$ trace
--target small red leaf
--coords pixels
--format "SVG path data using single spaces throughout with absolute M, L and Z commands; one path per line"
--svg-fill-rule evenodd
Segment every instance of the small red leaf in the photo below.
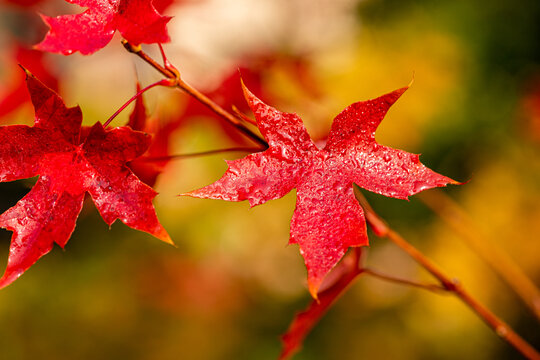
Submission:
M 27 84 L 35 111 L 35 126 L 14 125 L 0 127 L 0 181 L 10 181 L 39 175 L 39 179 L 31 191 L 14 206 L 0 215 L 0 226 L 13 232 L 7 269 L 0 281 L 0 288 L 9 285 L 42 256 L 49 252 L 55 243 L 64 248 L 75 227 L 76 220 L 81 210 L 85 192 L 89 193 L 106 223 L 110 225 L 117 219 L 135 229 L 147 232 L 164 241 L 171 242 L 170 238 L 157 219 L 152 201 L 156 194 L 153 189 L 144 184 L 127 168 L 126 163 L 138 157 L 147 150 L 150 138 L 147 134 L 135 131 L 128 127 L 122 127 L 105 130 L 99 122 L 90 128 L 81 128 L 82 116 L 79 107 L 67 108 L 61 98 L 29 73 L 27 73 Z
M 61 53 L 67 55 L 79 51 L 83 54 L 90 54 L 102 48 L 108 44 L 116 30 L 120 31 L 123 37 L 135 45 L 143 43 L 162 43 L 170 41 L 166 28 L 166 24 L 171 18 L 159 14 L 152 5 L 151 0 L 65 0 L 89 9 L 80 14 L 58 16 L 54 18 L 43 15 L 43 19 L 50 29 L 43 41 L 37 45 L 38 50 Z
M 186 194 L 195 197 L 221 199 L 232 201 L 248 200 L 252 206 L 283 196 L 293 188 L 297 189 L 297 202 L 291 223 L 290 243 L 298 243 L 307 268 L 309 289 L 313 297 L 317 297 L 318 290 L 323 279 L 342 257 L 349 247 L 368 245 L 364 213 L 353 194 L 353 183 L 376 193 L 402 199 L 426 189 L 456 182 L 427 168 L 419 162 L 418 155 L 380 145 L 375 141 L 374 132 L 390 107 L 407 88 L 403 88 L 373 100 L 358 102 L 348 107 L 335 118 L 325 147 L 319 150 L 311 140 L 297 114 L 283 113 L 265 104 L 245 88 L 245 96 L 256 118 L 260 131 L 270 145 L 265 152 L 250 155 L 243 159 L 228 162 L 229 168 L 220 180 L 206 187 Z

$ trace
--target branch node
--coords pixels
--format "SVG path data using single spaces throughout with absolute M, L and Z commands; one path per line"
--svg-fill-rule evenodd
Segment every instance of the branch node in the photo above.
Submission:
M 506 326 L 500 325 L 502 326 L 498 326 L 495 330 L 497 335 L 502 338 L 504 339 L 506 338 L 508 334 L 508 330 Z
M 139 53 L 142 49 L 140 45 L 135 45 L 131 44 L 128 40 L 124 39 L 122 39 L 121 42 L 124 47 L 128 52 L 133 53 Z
M 446 281 L 442 281 L 443 283 L 444 288 L 448 291 L 455 292 L 457 292 L 459 287 L 461 287 L 461 283 L 459 279 L 457 278 L 453 278 Z

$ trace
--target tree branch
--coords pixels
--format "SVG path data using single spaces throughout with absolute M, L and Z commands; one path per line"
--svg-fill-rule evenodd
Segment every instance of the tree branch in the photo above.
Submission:
M 531 359 L 540 360 L 540 354 L 508 325 L 489 310 L 465 290 L 458 280 L 449 277 L 433 262 L 386 224 L 386 222 L 375 213 L 363 195 L 357 190 L 355 194 L 359 202 L 364 209 L 368 223 L 373 226 L 377 235 L 386 237 L 406 252 L 419 264 L 436 278 L 444 288 L 453 293 L 460 299 L 496 333 L 500 337 L 522 354 L 526 358 Z
M 464 242 L 487 263 L 499 277 L 503 279 L 515 292 L 532 311 L 537 318 L 540 319 L 540 291 L 536 285 L 532 282 L 518 265 L 505 253 L 492 242 L 488 240 L 485 236 L 474 224 L 466 213 L 459 205 L 443 192 L 436 189 L 419 194 L 419 198 L 423 202 L 463 238 L 467 241 Z
M 169 79 L 174 79 L 176 82 L 176 86 L 197 100 L 223 119 L 236 128 L 236 129 L 256 143 L 261 145 L 265 150 L 268 146 L 267 142 L 260 136 L 243 124 L 242 119 L 238 118 L 220 106 L 205 95 L 181 79 L 179 72 L 173 66 L 162 66 L 154 60 L 139 47 L 141 46 L 134 46 L 126 40 L 122 40 L 122 44 L 127 51 L 133 53 L 146 62 L 163 75 Z

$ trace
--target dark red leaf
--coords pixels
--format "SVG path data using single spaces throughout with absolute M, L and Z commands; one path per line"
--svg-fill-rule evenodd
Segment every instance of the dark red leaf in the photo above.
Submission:
M 125 39 L 136 45 L 143 43 L 163 43 L 169 41 L 166 25 L 171 18 L 159 14 L 152 5 L 151 0 L 65 0 L 89 9 L 80 14 L 59 16 L 54 18 L 43 16 L 44 21 L 49 25 L 50 29 L 45 38 L 37 47 L 43 51 L 55 52 L 68 55 L 79 50 L 82 54 L 90 54 L 102 48 L 108 44 L 117 29 Z
M 82 115 L 79 107 L 67 108 L 59 96 L 28 73 L 27 84 L 35 111 L 35 126 L 16 125 L 0 127 L 0 181 L 10 181 L 39 175 L 38 181 L 29 193 L 14 206 L 0 215 L 0 226 L 13 232 L 7 268 L 0 282 L 0 288 L 9 285 L 42 256 L 51 251 L 54 242 L 63 248 L 74 229 L 76 220 L 81 210 L 85 193 L 89 193 L 105 222 L 110 225 L 117 219 L 133 228 L 147 232 L 164 241 L 171 242 L 170 238 L 157 219 L 152 201 L 156 194 L 153 189 L 144 184 L 127 168 L 126 163 L 136 158 L 146 151 L 150 139 L 147 134 L 135 131 L 128 127 L 120 127 L 107 130 L 99 123 L 88 129 L 81 129 Z
M 283 196 L 295 187 L 297 192 L 297 203 L 291 222 L 290 243 L 298 243 L 307 268 L 309 289 L 313 297 L 317 297 L 317 292 L 324 277 L 337 263 L 351 246 L 368 246 L 364 213 L 353 195 L 353 182 L 366 189 L 384 195 L 402 199 L 426 189 L 449 184 L 458 184 L 454 180 L 436 173 L 421 164 L 417 155 L 380 145 L 375 141 L 374 132 L 390 107 L 408 88 L 403 88 L 372 100 L 355 103 L 348 107 L 335 118 L 325 147 L 321 150 L 315 146 L 305 129 L 301 119 L 295 114 L 281 112 L 265 104 L 245 88 L 245 96 L 256 118 L 260 131 L 269 144 L 269 149 L 228 163 L 229 167 L 221 179 L 206 187 L 186 194 L 195 197 L 220 199 L 232 201 L 248 200 L 254 206 Z

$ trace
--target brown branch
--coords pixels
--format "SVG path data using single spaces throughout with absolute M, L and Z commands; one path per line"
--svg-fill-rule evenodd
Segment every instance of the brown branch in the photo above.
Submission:
M 264 148 L 268 147 L 267 142 L 260 136 L 244 125 L 242 121 L 232 114 L 220 106 L 205 95 L 181 79 L 180 75 L 174 67 L 170 66 L 163 66 L 153 59 L 140 48 L 140 46 L 135 46 L 126 40 L 122 40 L 122 44 L 126 50 L 136 55 L 166 77 L 176 81 L 176 87 L 184 91 L 204 105 L 220 117 L 236 128 L 236 129 L 256 143 L 260 145 Z
M 466 244 L 486 262 L 515 292 L 533 312 L 538 319 L 540 319 L 540 291 L 536 285 L 532 282 L 522 270 L 507 254 L 502 251 L 477 228 L 466 213 L 459 205 L 443 192 L 438 190 L 434 190 L 419 194 L 419 199 L 436 213 L 456 232 L 464 239 Z
M 482 319 L 497 335 L 508 343 L 528 359 L 540 360 L 540 354 L 528 343 L 513 330 L 510 326 L 500 319 L 477 300 L 471 296 L 457 280 L 449 277 L 433 262 L 386 224 L 384 220 L 377 215 L 369 205 L 364 196 L 358 192 L 356 192 L 357 199 L 364 209 L 368 223 L 375 227 L 379 236 L 385 236 L 406 252 L 419 264 L 436 278 L 444 288 L 453 293 L 467 305 L 472 309 L 474 313 Z

